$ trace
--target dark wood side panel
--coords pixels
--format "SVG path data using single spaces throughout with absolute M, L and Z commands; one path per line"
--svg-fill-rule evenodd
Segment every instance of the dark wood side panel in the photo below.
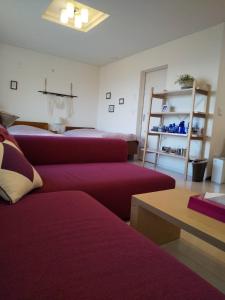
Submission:
M 42 129 L 48 130 L 48 123 L 41 122 L 37 122 L 23 121 L 17 121 L 13 124 L 16 125 L 26 125 L 36 127 Z

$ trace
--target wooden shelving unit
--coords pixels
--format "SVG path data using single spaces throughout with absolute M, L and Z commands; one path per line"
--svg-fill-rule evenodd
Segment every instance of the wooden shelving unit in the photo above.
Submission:
M 159 112 L 157 112 L 151 113 L 151 116 L 154 117 L 169 116 L 174 116 L 185 115 L 183 116 L 187 115 L 190 115 L 190 112 Z M 206 113 L 202 112 L 193 112 L 193 116 L 195 117 L 204 118 L 206 117 Z
M 180 90 L 170 91 L 164 91 L 160 93 L 153 93 L 152 97 L 159 99 L 167 99 L 168 97 L 177 96 L 193 95 L 194 94 L 192 93 L 197 94 L 195 93 L 203 95 L 208 96 L 208 90 L 200 89 L 200 88 L 196 86 L 196 80 L 195 82 L 195 87 L 193 84 L 193 88 Z
M 160 93 L 154 93 L 154 87 L 152 90 L 150 98 L 150 102 L 145 142 L 143 150 L 143 165 L 145 164 L 146 158 L 146 153 L 151 153 L 155 154 L 155 159 L 154 164 L 157 165 L 159 157 L 162 155 L 170 157 L 184 160 L 184 173 L 185 179 L 187 179 L 188 169 L 188 164 L 190 160 L 190 149 L 192 140 L 196 140 L 201 141 L 201 157 L 198 158 L 203 158 L 205 146 L 206 134 L 206 122 L 208 115 L 209 104 L 210 90 L 210 86 L 206 89 L 202 89 L 196 86 L 198 82 L 194 81 L 193 88 L 173 91 L 164 91 Z M 189 132 L 186 134 L 153 131 L 149 129 L 150 125 L 151 118 L 159 118 L 162 125 L 166 117 L 171 117 L 175 116 L 186 116 L 189 120 Z M 159 100 L 167 101 L 171 97 L 176 97 L 178 102 L 182 96 L 191 96 L 191 107 L 190 111 L 163 112 L 152 112 L 152 104 L 154 100 Z M 160 149 L 163 136 L 183 138 L 187 139 L 186 155 L 184 156 L 171 153 L 165 152 Z M 204 119 L 203 135 L 199 136 L 192 133 L 193 121 L 194 118 L 199 118 Z M 195 111 L 196 101 L 196 94 L 205 95 L 205 108 L 203 112 Z M 156 150 L 148 149 L 148 144 L 149 136 L 158 136 L 157 145 Z

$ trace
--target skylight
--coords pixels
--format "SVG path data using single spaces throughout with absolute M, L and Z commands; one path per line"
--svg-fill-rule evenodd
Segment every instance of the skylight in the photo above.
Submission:
M 61 25 L 69 27 L 78 31 L 87 32 L 98 25 L 110 16 L 103 12 L 76 1 L 70 0 L 53 0 L 46 10 L 42 16 L 46 20 L 57 23 Z

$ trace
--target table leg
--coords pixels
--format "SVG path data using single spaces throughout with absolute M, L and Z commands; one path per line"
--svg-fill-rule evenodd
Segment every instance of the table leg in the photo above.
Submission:
M 179 238 L 180 236 L 180 228 L 174 225 L 143 208 L 135 204 L 133 204 L 131 208 L 131 218 L 130 222 L 131 226 L 159 245 L 167 243 L 175 240 Z

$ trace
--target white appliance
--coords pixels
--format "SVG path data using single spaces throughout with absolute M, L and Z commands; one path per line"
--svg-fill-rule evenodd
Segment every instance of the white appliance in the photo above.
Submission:
M 220 157 L 222 158 L 214 158 L 213 161 L 213 165 L 211 181 L 216 183 L 221 184 L 225 183 L 225 157 Z

